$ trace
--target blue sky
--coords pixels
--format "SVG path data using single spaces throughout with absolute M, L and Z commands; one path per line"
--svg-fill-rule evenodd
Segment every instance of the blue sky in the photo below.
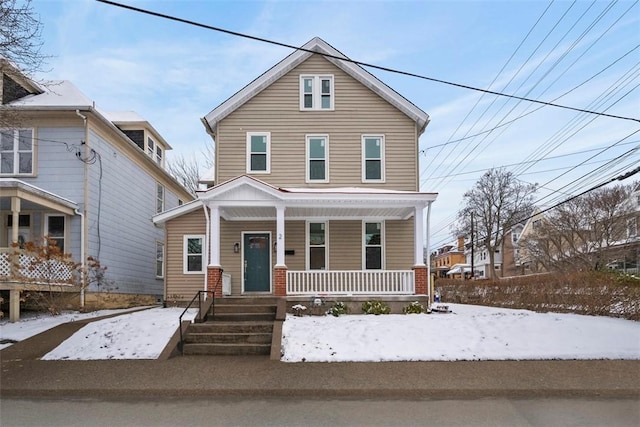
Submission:
M 640 7 L 637 1 L 419 1 L 245 1 L 165 0 L 147 1 L 120 0 L 132 6 L 293 45 L 301 45 L 318 35 L 351 59 L 448 81 L 550 102 L 573 88 L 555 103 L 629 117 L 640 117 Z M 134 110 L 150 121 L 174 148 L 172 155 L 201 156 L 205 145 L 212 143 L 199 119 L 289 53 L 288 49 L 153 17 L 90 0 L 33 0 L 33 6 L 43 22 L 44 53 L 49 54 L 48 71 L 39 78 L 70 80 L 104 110 Z M 521 180 L 543 185 L 536 198 L 545 207 L 640 165 L 640 131 L 640 123 L 523 102 L 402 75 L 369 69 L 372 73 L 429 114 L 432 121 L 421 138 L 421 190 L 440 193 L 432 214 L 432 247 L 453 241 L 449 227 L 461 205 L 463 195 L 488 168 L 506 166 Z M 531 113 L 491 132 L 487 131 L 527 113 Z M 456 143 L 452 141 L 482 132 L 488 132 Z

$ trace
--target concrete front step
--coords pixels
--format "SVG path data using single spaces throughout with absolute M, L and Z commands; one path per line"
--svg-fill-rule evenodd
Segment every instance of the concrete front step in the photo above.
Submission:
M 194 323 L 189 326 L 189 333 L 227 333 L 231 334 L 236 333 L 271 333 L 273 330 L 273 321 L 235 322 L 214 321 L 216 322 Z
M 222 332 L 220 333 L 190 333 L 186 338 L 185 343 L 189 344 L 194 343 L 221 343 L 266 344 L 271 344 L 272 340 L 272 332 L 256 333 L 257 332 L 238 333 L 232 333 Z
M 220 313 L 216 312 L 212 320 L 208 320 L 213 323 L 218 322 L 250 322 L 263 321 L 267 322 L 269 321 L 273 322 L 275 319 L 275 313 Z
M 267 313 L 275 315 L 278 306 L 271 304 L 245 304 L 241 305 L 237 304 L 216 303 L 214 307 L 215 315 L 223 314 L 228 313 Z
M 184 354 L 187 355 L 269 355 L 271 350 L 271 344 L 249 344 L 227 343 L 190 343 L 184 345 Z

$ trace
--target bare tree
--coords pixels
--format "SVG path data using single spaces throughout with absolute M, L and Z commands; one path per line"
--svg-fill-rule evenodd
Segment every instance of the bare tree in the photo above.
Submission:
M 473 188 L 465 193 L 463 197 L 464 207 L 458 213 L 458 222 L 456 231 L 458 235 L 471 235 L 471 219 L 473 215 L 475 234 L 473 245 L 485 247 L 489 254 L 489 262 L 491 278 L 495 278 L 495 250 L 501 247 L 506 231 L 512 226 L 520 222 L 533 212 L 533 198 L 538 186 L 534 184 L 523 183 L 517 180 L 512 173 L 501 169 L 491 169 L 483 175 Z
M 0 0 L 0 55 L 20 69 L 24 73 L 29 76 L 41 70 L 45 58 L 40 51 L 43 43 L 41 38 L 42 30 L 42 24 L 34 11 L 30 0 Z
M 618 185 L 598 189 L 562 204 L 547 213 L 531 233 L 523 239 L 522 244 L 532 262 L 541 264 L 549 271 L 582 271 L 604 269 L 609 261 L 620 258 L 624 259 L 629 248 L 628 244 L 627 222 L 634 209 L 628 202 L 633 186 Z
M 46 57 L 40 52 L 43 43 L 41 39 L 42 25 L 34 11 L 31 5 L 31 0 L 0 0 L 0 76 L 2 88 L 0 103 L 0 127 L 8 127 L 19 126 L 18 114 L 14 110 L 5 106 L 10 102 L 29 94 L 31 90 L 25 90 L 23 86 L 32 86 L 32 82 L 27 81 L 32 79 L 36 72 L 41 71 Z
M 191 158 L 187 158 L 183 155 L 179 155 L 167 162 L 167 171 L 194 196 L 199 188 L 199 182 L 202 175 L 205 171 L 213 166 L 214 153 L 212 145 L 205 145 L 200 156 L 192 155 Z

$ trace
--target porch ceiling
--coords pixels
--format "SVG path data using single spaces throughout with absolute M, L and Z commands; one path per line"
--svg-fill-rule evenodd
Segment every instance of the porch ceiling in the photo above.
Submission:
M 365 218 L 372 218 L 395 219 L 403 220 L 412 217 L 414 211 L 414 207 L 401 206 L 379 207 L 381 206 L 342 207 L 320 206 L 318 207 L 287 207 L 285 211 L 285 219 L 290 220 L 302 220 L 312 218 L 321 218 L 352 219 L 359 220 Z M 220 212 L 222 217 L 227 221 L 260 220 L 276 220 L 276 208 L 269 206 L 246 206 L 232 207 L 226 206 L 221 208 Z
M 11 198 L 14 197 L 20 198 L 21 210 L 51 209 L 69 215 L 74 215 L 74 211 L 79 207 L 76 203 L 57 195 L 22 181 L 15 179 L 6 179 L 2 178 L 0 182 L 1 195 L 0 200 L 0 209 L 4 211 L 11 211 Z

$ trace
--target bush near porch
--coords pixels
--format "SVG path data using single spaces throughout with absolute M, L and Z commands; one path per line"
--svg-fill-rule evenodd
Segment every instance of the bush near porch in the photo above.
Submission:
M 495 281 L 485 280 L 436 279 L 434 286 L 435 291 L 440 293 L 442 302 L 464 303 L 518 309 L 526 309 L 538 312 L 559 312 L 616 317 L 640 321 L 640 278 L 616 273 L 593 271 L 567 275 L 559 274 L 548 274 L 500 279 Z

